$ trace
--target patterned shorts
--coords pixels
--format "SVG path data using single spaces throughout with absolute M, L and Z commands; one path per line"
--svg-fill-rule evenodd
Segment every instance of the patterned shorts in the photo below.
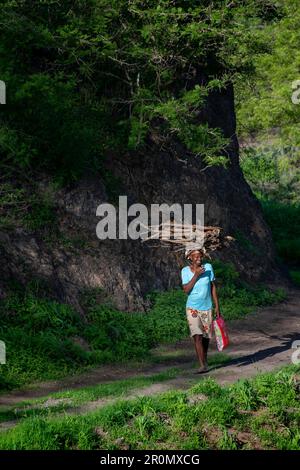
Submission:
M 188 307 L 186 309 L 187 322 L 188 321 L 190 332 L 191 337 L 195 335 L 203 335 L 203 337 L 210 338 L 212 337 L 212 309 L 206 310 L 199 310 Z

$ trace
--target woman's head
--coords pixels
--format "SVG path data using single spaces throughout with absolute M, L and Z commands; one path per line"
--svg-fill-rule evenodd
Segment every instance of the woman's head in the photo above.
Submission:
M 186 253 L 186 258 L 192 262 L 192 264 L 197 264 L 201 265 L 202 260 L 204 256 L 204 250 L 199 249 L 196 249 L 192 250 L 188 250 Z

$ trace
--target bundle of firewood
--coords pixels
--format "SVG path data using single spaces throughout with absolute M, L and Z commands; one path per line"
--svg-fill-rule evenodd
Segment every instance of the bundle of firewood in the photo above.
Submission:
M 224 236 L 221 227 L 213 226 L 201 226 L 193 224 L 181 224 L 170 221 L 157 225 L 153 225 L 148 228 L 151 233 L 151 235 L 143 239 L 143 241 L 155 241 L 159 243 L 151 246 L 173 246 L 174 251 L 183 251 L 201 249 L 205 254 L 209 255 L 209 252 L 221 249 L 228 246 L 234 239 L 232 236 Z

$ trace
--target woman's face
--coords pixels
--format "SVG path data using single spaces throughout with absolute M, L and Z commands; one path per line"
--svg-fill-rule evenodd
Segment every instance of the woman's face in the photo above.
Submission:
M 200 266 L 202 261 L 203 256 L 201 252 L 197 250 L 196 250 L 192 252 L 189 257 L 192 262 L 192 264 Z

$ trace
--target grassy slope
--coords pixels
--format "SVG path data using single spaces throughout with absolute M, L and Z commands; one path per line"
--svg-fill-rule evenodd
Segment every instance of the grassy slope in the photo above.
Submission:
M 0 449 L 7 449 L 185 449 L 251 449 L 255 448 L 274 449 L 300 449 L 300 435 L 299 366 L 290 366 L 277 372 L 260 375 L 250 380 L 242 380 L 229 387 L 221 387 L 209 378 L 201 381 L 186 392 L 171 391 L 159 396 L 139 398 L 133 401 L 120 401 L 92 412 L 78 416 L 34 416 L 25 419 L 13 429 L 0 434 Z
M 131 393 L 139 392 L 144 389 L 149 390 L 149 385 L 165 383 L 177 377 L 183 371 L 175 366 L 162 372 L 152 375 L 131 377 L 127 379 L 117 380 L 110 382 L 87 386 L 76 389 L 68 389 L 64 391 L 54 392 L 44 397 L 24 400 L 12 405 L 2 407 L 0 411 L 0 423 L 3 422 L 36 416 L 43 416 L 59 412 L 67 412 L 75 408 L 82 406 L 92 405 L 100 400 L 107 400 L 124 398 L 128 399 Z M 228 354 L 222 353 L 217 353 L 210 356 L 209 363 L 211 367 L 218 366 L 228 363 L 232 359 Z M 189 382 L 197 380 L 196 375 L 194 379 L 187 378 Z
M 86 299 L 87 324 L 83 323 L 78 313 L 69 306 L 41 297 L 42 289 L 37 285 L 31 285 L 25 292 L 14 285 L 12 292 L 0 306 L 2 320 L 0 330 L 0 337 L 6 343 L 7 353 L 7 364 L 1 366 L 0 384 L 2 391 L 22 386 L 31 382 L 59 378 L 68 374 L 77 373 L 87 368 L 106 363 L 122 363 L 134 360 L 151 360 L 151 349 L 160 344 L 176 341 L 188 336 L 188 328 L 184 313 L 186 297 L 181 289 L 163 293 L 151 293 L 152 307 L 148 314 L 117 311 L 111 304 L 97 304 L 94 294 Z M 232 265 L 215 261 L 214 266 L 219 285 L 221 308 L 224 317 L 228 319 L 240 317 L 251 311 L 257 306 L 269 305 L 286 297 L 281 289 L 273 293 L 264 288 L 254 289 L 241 283 L 237 274 Z

